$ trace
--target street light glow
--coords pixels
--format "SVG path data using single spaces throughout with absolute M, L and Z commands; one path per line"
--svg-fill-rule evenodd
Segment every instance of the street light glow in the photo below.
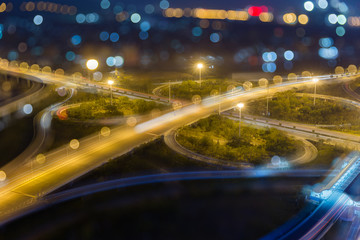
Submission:
M 111 85 L 115 84 L 114 83 L 114 81 L 112 80 L 108 80 L 108 84 Z
M 313 81 L 315 83 L 316 83 L 320 80 L 318 78 L 314 78 Z
M 205 66 L 201 63 L 198 63 L 197 66 L 198 69 L 201 69 Z
M 240 103 L 236 105 L 238 106 L 237 107 L 240 109 L 244 107 L 244 103 Z
M 97 69 L 98 65 L 99 65 L 98 61 L 94 59 L 91 59 L 87 61 L 86 64 L 86 65 L 89 70 L 93 70 Z

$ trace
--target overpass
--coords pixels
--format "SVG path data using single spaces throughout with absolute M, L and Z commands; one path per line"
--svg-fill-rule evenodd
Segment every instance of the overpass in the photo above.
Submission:
M 302 219 L 298 216 L 288 222 L 263 238 L 263 240 L 274 239 L 290 240 L 297 239 L 305 240 L 316 239 L 321 239 L 336 222 L 347 209 L 359 206 L 359 203 L 353 201 L 344 191 L 354 180 L 360 173 L 360 154 L 356 152 L 352 152 L 345 160 L 340 163 L 338 163 L 336 167 L 329 176 L 333 176 L 333 178 L 325 179 L 325 183 L 315 186 L 311 193 L 310 192 L 309 200 L 319 205 L 313 211 Z M 355 231 L 353 226 L 349 231 L 348 236 L 352 236 L 357 235 L 355 239 L 359 237 L 359 231 Z M 358 225 L 360 216 L 356 215 L 352 225 Z

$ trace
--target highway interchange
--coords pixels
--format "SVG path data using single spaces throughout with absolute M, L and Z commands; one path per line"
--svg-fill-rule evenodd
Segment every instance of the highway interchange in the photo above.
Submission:
M 67 145 L 45 154 L 46 161 L 40 164 L 35 159 L 31 159 L 31 164 L 16 165 L 8 164 L 1 169 L 7 173 L 7 179 L 1 184 L 0 197 L 0 220 L 3 221 L 13 218 L 34 207 L 37 203 L 37 199 L 42 197 L 56 189 L 114 158 L 127 152 L 139 145 L 148 142 L 157 137 L 163 135 L 170 130 L 196 121 L 217 111 L 220 103 L 223 111 L 231 109 L 239 102 L 245 102 L 255 98 L 260 98 L 272 93 L 289 90 L 295 87 L 301 88 L 311 83 L 311 79 L 302 79 L 298 81 L 290 81 L 277 85 L 271 85 L 269 89 L 257 88 L 244 92 L 227 93 L 212 99 L 205 99 L 202 104 L 185 106 L 174 111 L 165 113 L 159 117 L 143 122 L 134 127 L 126 126 L 117 127 L 112 129 L 109 137 L 99 137 L 98 133 L 80 140 L 80 148 L 72 149 Z M 351 143 L 358 148 L 359 138 L 353 135 L 336 133 L 336 136 L 331 136 L 327 130 L 316 128 L 316 132 L 301 124 L 292 124 L 288 125 L 265 121 L 266 125 L 279 125 L 283 128 L 290 128 L 294 131 L 300 132 L 308 138 L 310 134 L 317 138 L 323 138 L 327 140 L 332 138 L 343 141 L 345 145 Z M 84 87 L 85 83 L 64 82 L 64 78 L 43 74 L 33 74 L 32 78 L 37 78 L 46 83 L 66 85 L 71 88 L 78 87 Z M 323 81 L 336 82 L 350 80 L 350 78 L 342 79 L 334 79 L 329 76 L 318 76 Z M 12 69 L 6 69 L 8 71 L 18 73 Z M 107 90 L 104 86 L 95 86 Z M 144 94 L 142 98 L 150 98 Z

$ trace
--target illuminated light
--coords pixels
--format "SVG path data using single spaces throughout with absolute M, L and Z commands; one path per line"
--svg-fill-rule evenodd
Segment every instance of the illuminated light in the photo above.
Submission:
M 350 17 L 349 16 L 348 21 L 349 26 L 356 27 L 360 27 L 360 17 Z
M 194 27 L 192 30 L 192 35 L 196 37 L 197 37 L 201 36 L 203 31 L 202 30 L 200 27 Z
M 93 75 L 94 80 L 97 81 L 101 81 L 103 77 L 103 74 L 100 72 L 95 72 Z
M 319 79 L 318 78 L 314 78 L 311 80 L 315 83 L 319 82 Z
M 198 63 L 197 66 L 198 69 L 201 69 L 205 66 L 201 63 Z
M 101 8 L 104 9 L 108 9 L 110 6 L 111 5 L 109 1 L 107 0 L 102 0 L 100 3 Z
M 170 7 L 170 5 L 168 1 L 166 0 L 162 0 L 159 5 L 161 9 L 165 10 L 166 9 Z
M 34 64 L 30 67 L 30 71 L 34 73 L 38 73 L 40 70 L 40 66 L 38 64 Z
M 182 9 L 178 8 L 176 10 L 175 8 L 174 15 L 176 18 L 180 18 L 183 17 L 184 13 L 184 11 Z
M 74 6 L 70 6 L 68 10 L 68 14 L 71 15 L 75 15 L 77 12 L 77 8 Z
M 82 41 L 82 39 L 80 35 L 74 35 L 71 39 L 71 43 L 76 46 L 80 44 Z
M 77 14 L 76 17 L 76 22 L 82 24 L 80 23 L 84 23 L 86 20 L 86 16 L 83 14 Z
M 19 65 L 20 71 L 26 72 L 28 70 L 29 66 L 27 62 L 23 62 Z
M 344 36 L 346 32 L 345 28 L 341 26 L 340 26 L 336 28 L 336 34 L 340 37 Z
M 154 5 L 150 4 L 147 4 L 144 9 L 145 11 L 145 13 L 149 14 L 153 14 L 155 10 L 155 9 Z
M 141 21 L 141 17 L 140 14 L 136 13 L 132 14 L 130 18 L 131 22 L 136 23 L 140 22 Z
M 82 78 L 82 74 L 79 72 L 74 72 L 76 73 L 72 74 L 73 78 L 76 79 L 81 79 Z
M 137 126 L 136 125 L 137 123 L 137 119 L 134 117 L 129 117 L 126 121 L 127 125 L 131 127 Z
M 26 48 L 28 48 L 26 43 L 22 42 L 20 44 L 19 42 L 18 48 L 19 52 L 23 53 L 24 52 L 28 49 Z
M 75 150 L 79 148 L 80 144 L 78 140 L 76 139 L 72 139 L 74 140 L 71 140 L 69 144 L 70 148 Z
M 43 154 L 38 154 L 36 157 L 36 162 L 39 164 L 44 164 L 46 160 L 46 156 Z
M 4 3 L 3 2 L 0 6 L 0 13 L 6 11 L 6 4 Z
M 93 59 L 91 59 L 86 62 L 86 66 L 89 70 L 93 70 L 97 69 L 99 65 L 97 60 Z
M 328 17 L 328 19 L 329 23 L 334 24 L 336 24 L 338 22 L 338 18 L 336 14 L 330 14 Z
M 267 72 L 272 73 L 276 71 L 277 67 L 275 63 L 271 62 L 269 63 L 264 63 L 262 66 L 262 68 L 263 72 Z
M 262 55 L 263 60 L 266 62 L 275 62 L 277 59 L 277 54 L 274 52 L 264 52 Z
M 100 33 L 99 37 L 101 41 L 107 41 L 108 40 L 110 35 L 109 34 L 108 32 L 104 31 Z
M 311 72 L 307 71 L 303 71 L 302 73 L 302 77 L 311 77 L 312 76 Z
M 190 8 L 185 8 L 184 11 L 184 17 L 191 17 L 192 15 L 192 9 Z
M 118 13 L 116 16 L 116 21 L 121 22 L 122 22 L 128 19 L 129 18 L 129 14 L 126 12 L 120 12 L 122 13 Z
M 268 12 L 264 12 L 260 14 L 259 17 L 260 21 L 265 22 L 272 22 L 274 18 L 273 14 Z
M 175 12 L 174 9 L 170 8 L 169 8 L 165 10 L 164 13 L 166 17 L 174 17 L 175 16 Z
M 16 60 L 18 57 L 18 52 L 16 51 L 10 51 L 8 54 L 7 58 L 11 61 Z
M 10 81 L 6 81 L 2 83 L 2 87 L 1 85 L 3 91 L 8 92 L 12 89 L 12 86 Z
M 342 15 L 338 15 L 337 18 L 337 22 L 341 25 L 345 25 L 347 21 L 347 19 L 344 15 L 340 14 Z
M 356 66 L 352 64 L 350 65 L 349 65 L 347 69 L 349 73 L 352 73 L 353 74 L 357 72 L 357 66 Z
M 32 2 L 28 2 L 25 6 L 25 10 L 28 11 L 33 11 L 35 8 L 35 4 Z
M 86 22 L 89 23 L 94 23 L 98 21 L 99 19 L 99 15 L 96 13 L 90 13 L 86 15 Z
M 238 106 L 237 107 L 240 109 L 241 109 L 245 106 L 244 103 L 240 103 L 236 105 Z
M 277 85 L 282 83 L 283 79 L 280 75 L 275 75 L 273 78 L 274 85 L 275 83 Z
M 271 160 L 272 165 L 277 166 L 279 166 L 281 162 L 281 158 L 280 157 L 275 155 L 275 156 L 272 157 Z
M 322 9 L 326 9 L 328 7 L 328 3 L 327 0 L 318 0 L 318 6 Z
M 121 56 L 117 56 L 113 59 L 115 60 L 115 65 L 116 67 L 120 67 L 123 66 L 124 62 L 124 58 Z
M 59 68 L 57 69 L 56 69 L 54 73 L 56 77 L 57 76 L 59 77 L 64 76 L 65 73 L 63 69 Z
M 339 11 L 343 13 L 347 13 L 349 9 L 346 3 L 344 2 L 340 2 L 342 3 L 339 3 L 338 7 Z
M 199 26 L 204 29 L 208 28 L 210 24 L 208 20 L 204 19 L 200 20 Z
M 141 31 L 139 34 L 139 38 L 142 40 L 144 40 L 148 39 L 149 35 L 148 32 Z
M 252 16 L 259 16 L 263 11 L 263 9 L 261 7 L 253 6 L 249 8 L 248 11 L 249 15 Z
M 6 177 L 6 173 L 2 170 L 0 172 L 0 180 L 1 182 L 5 181 L 7 176 Z
M 289 50 L 288 50 L 284 52 L 284 58 L 289 61 L 292 61 L 293 60 L 295 56 L 293 51 Z
M 243 83 L 243 87 L 245 91 L 248 91 L 252 89 L 253 85 L 251 82 L 247 81 Z
M 108 85 L 113 85 L 114 83 L 114 81 L 113 80 L 109 80 L 107 81 Z
M 259 79 L 259 86 L 262 87 L 267 87 L 268 85 L 268 80 L 266 78 L 263 78 Z
M 302 14 L 298 16 L 298 20 L 300 24 L 305 25 L 308 23 L 309 19 L 307 15 L 303 14 Z
M 76 57 L 76 54 L 74 52 L 70 51 L 68 51 L 65 56 L 68 62 L 69 61 L 74 61 Z
M 15 68 L 17 68 L 19 66 L 17 61 L 14 60 L 10 62 L 9 66 Z
M 245 21 L 247 21 L 249 19 L 249 15 L 248 12 L 244 11 L 228 11 L 228 17 L 226 17 L 230 20 Z
M 109 67 L 113 67 L 115 65 L 116 61 L 114 57 L 109 57 L 106 59 L 106 63 Z
M 46 74 L 50 74 L 52 71 L 51 67 L 47 66 L 46 66 L 42 68 L 42 73 Z
M 108 127 L 103 127 L 100 132 L 100 133 L 103 137 L 107 137 L 110 136 L 111 132 L 110 128 Z
M 33 108 L 31 104 L 26 104 L 22 107 L 24 108 L 22 109 L 24 113 L 28 115 L 32 113 L 33 112 Z
M 330 59 L 335 59 L 337 58 L 339 53 L 337 48 L 333 46 L 334 47 L 326 48 L 320 48 L 318 53 L 320 57 L 324 58 L 325 59 L 332 60 Z
M 114 32 L 110 34 L 110 41 L 113 42 L 117 42 L 119 39 L 120 38 L 118 33 Z
M 305 10 L 310 12 L 313 11 L 314 7 L 314 6 L 313 2 L 309 1 L 306 1 L 304 4 L 304 6 Z
M 146 32 L 150 30 L 151 28 L 151 26 L 149 22 L 147 21 L 145 21 L 140 24 L 140 29 L 144 32 Z
M 294 73 L 289 73 L 288 76 L 288 80 L 291 81 L 296 81 L 297 79 L 297 75 Z
M 210 36 L 210 41 L 214 43 L 218 43 L 221 39 L 221 35 L 218 33 L 212 33 Z
M 295 24 L 297 20 L 297 17 L 295 13 L 287 13 L 283 15 L 283 19 L 285 23 L 290 24 Z
M 195 104 L 200 104 L 202 100 L 201 101 L 201 96 L 199 95 L 194 95 L 192 98 L 192 102 Z
M 319 41 L 319 45 L 324 48 L 328 48 L 332 46 L 334 44 L 334 40 L 331 38 L 321 38 Z

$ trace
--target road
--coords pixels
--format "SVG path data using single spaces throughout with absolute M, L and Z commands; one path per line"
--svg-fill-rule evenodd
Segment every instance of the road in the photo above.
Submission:
M 297 170 L 290 169 L 286 170 L 262 169 L 253 169 L 251 170 L 221 171 L 210 171 L 188 172 L 178 172 L 161 174 L 157 174 L 125 178 L 116 179 L 98 183 L 91 184 L 51 194 L 39 199 L 34 205 L 26 211 L 22 212 L 22 216 L 34 212 L 52 205 L 73 199 L 105 191 L 127 187 L 154 183 L 178 181 L 183 181 L 205 179 L 222 179 L 245 178 L 268 178 L 277 177 L 300 178 L 311 177 L 309 178 L 327 176 L 329 171 L 326 169 L 295 169 Z M 14 218 L 10 218 L 1 224 L 14 220 Z M 19 215 L 15 217 L 20 217 Z
M 211 99 L 206 99 L 199 105 L 190 105 L 140 124 L 134 127 L 126 126 L 112 129 L 111 135 L 107 137 L 103 137 L 97 134 L 91 136 L 80 140 L 80 147 L 75 150 L 65 146 L 55 150 L 45 155 L 46 159 L 45 163 L 41 164 L 34 159 L 33 170 L 31 171 L 28 166 L 22 166 L 15 169 L 3 169 L 5 173 L 11 170 L 6 181 L 1 184 L 0 195 L 0 221 L 3 221 L 20 213 L 35 203 L 37 198 L 47 194 L 63 185 L 105 163 L 109 160 L 130 151 L 135 147 L 147 142 L 173 128 L 176 128 L 196 121 L 209 115 L 218 110 L 218 104 L 222 104 L 222 109 L 231 109 L 239 102 L 245 102 L 251 99 L 262 97 L 267 95 L 267 89 L 255 88 L 247 92 L 236 92 L 219 96 Z M 269 87 L 269 92 L 274 92 L 290 90 L 295 87 L 300 88 L 312 83 L 311 80 L 301 81 L 285 82 L 280 85 L 276 85 Z M 324 77 L 321 81 L 326 81 L 333 82 L 337 80 L 328 80 Z
M 217 159 L 194 152 L 184 147 L 176 141 L 176 130 L 171 130 L 166 132 L 164 138 L 166 145 L 174 151 L 187 157 L 192 159 L 214 165 L 220 165 L 225 167 L 236 168 L 254 168 L 253 164 L 249 163 L 241 162 L 233 162 L 226 160 Z M 304 150 L 301 156 L 296 156 L 296 158 L 288 159 L 288 162 L 292 164 L 303 164 L 309 162 L 313 160 L 317 157 L 318 152 L 315 146 L 303 138 L 295 137 L 302 142 L 302 146 Z M 255 120 L 251 120 L 246 123 L 252 124 L 256 124 Z M 291 135 L 294 135 L 293 132 L 290 132 Z M 286 132 L 287 128 L 283 128 Z
M 46 94 L 44 94 L 45 84 L 43 84 L 41 80 L 37 78 L 29 78 L 34 82 L 32 85 L 30 89 L 19 95 L 7 100 L 0 103 L 0 118 L 4 117 L 12 113 L 17 111 L 22 108 L 25 104 L 34 104 L 34 103 L 39 101 L 45 97 L 46 97 Z M 15 73 L 10 73 L 16 77 L 19 77 L 19 75 Z M 0 71 L 1 74 L 4 74 L 4 71 Z
M 301 240 L 320 239 L 334 223 L 335 223 L 346 208 L 351 202 L 351 199 L 345 194 L 341 192 L 334 192 L 329 198 L 321 203 L 311 214 L 289 231 L 275 231 L 268 235 L 262 238 L 262 240 L 278 239 L 281 240 L 292 240 L 297 239 Z
M 30 165 L 31 169 L 32 162 L 27 161 L 36 154 L 43 148 L 46 143 L 49 136 L 49 132 L 51 125 L 52 117 L 52 113 L 72 98 L 74 94 L 74 89 L 69 90 L 69 96 L 64 100 L 58 103 L 53 104 L 40 112 L 34 117 L 34 136 L 32 141 L 28 147 L 19 155 L 14 159 L 3 167 L 3 169 L 7 169 L 7 174 L 11 174 L 11 171 L 18 168 L 20 166 L 26 164 Z

